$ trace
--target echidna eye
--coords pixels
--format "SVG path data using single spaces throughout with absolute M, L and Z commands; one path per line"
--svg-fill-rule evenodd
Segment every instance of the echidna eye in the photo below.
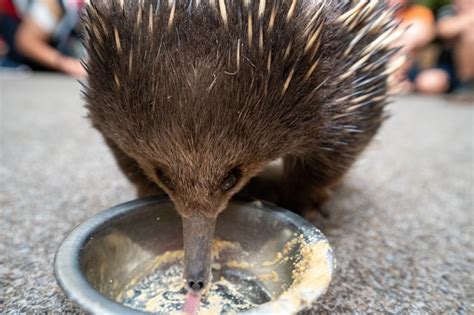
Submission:
M 155 173 L 158 178 L 168 189 L 173 190 L 173 184 L 170 178 L 165 174 L 161 168 L 157 167 L 155 170 Z
M 223 192 L 225 192 L 229 190 L 234 187 L 237 183 L 241 176 L 241 172 L 239 168 L 235 168 L 231 170 L 230 170 L 222 182 L 220 187 Z

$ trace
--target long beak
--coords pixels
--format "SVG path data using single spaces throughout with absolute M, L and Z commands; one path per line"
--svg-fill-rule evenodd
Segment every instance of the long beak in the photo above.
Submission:
M 186 281 L 188 291 L 198 293 L 204 290 L 210 284 L 211 276 L 211 252 L 216 220 L 215 218 L 210 218 L 199 216 L 188 218 L 183 218 L 183 234 L 184 246 L 184 278 Z

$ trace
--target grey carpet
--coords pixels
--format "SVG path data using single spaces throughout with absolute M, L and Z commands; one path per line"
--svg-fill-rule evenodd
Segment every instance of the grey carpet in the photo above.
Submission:
M 474 314 L 473 185 L 473 137 L 474 107 L 450 103 L 442 98 L 416 97 L 399 97 L 391 107 L 392 117 L 385 125 L 371 146 L 356 164 L 327 207 L 331 214 L 329 221 L 318 218 L 316 223 L 329 238 L 338 261 L 337 272 L 328 292 L 309 313 L 445 313 Z M 110 154 L 99 136 L 83 117 L 85 113 L 78 92 L 80 86 L 73 80 L 53 75 L 37 75 L 30 77 L 0 76 L 0 130 L 1 134 L 0 195 L 1 214 L 0 229 L 0 313 L 76 313 L 80 310 L 67 300 L 55 282 L 52 267 L 54 254 L 61 241 L 70 229 L 98 211 L 134 198 L 133 189 L 118 170 Z

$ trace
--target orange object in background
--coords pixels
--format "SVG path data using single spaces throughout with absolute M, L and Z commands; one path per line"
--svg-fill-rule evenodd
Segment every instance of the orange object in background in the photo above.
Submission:
M 396 15 L 397 18 L 402 21 L 410 23 L 411 21 L 416 20 L 421 21 L 425 23 L 430 24 L 434 23 L 435 19 L 433 14 L 431 10 L 423 6 L 419 5 L 412 5 L 398 11 Z

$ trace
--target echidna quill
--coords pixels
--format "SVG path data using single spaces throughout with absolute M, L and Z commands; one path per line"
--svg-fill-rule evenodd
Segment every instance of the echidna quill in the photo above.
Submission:
M 85 92 L 89 114 L 94 126 L 102 133 L 124 172 L 136 186 L 140 196 L 154 195 L 162 189 L 170 196 L 183 220 L 185 263 L 184 277 L 190 292 L 201 292 L 210 282 L 211 246 L 216 218 L 226 207 L 230 198 L 271 161 L 283 157 L 282 203 L 294 210 L 318 205 L 327 198 L 329 188 L 340 179 L 373 137 L 384 119 L 384 107 L 387 102 L 387 78 L 395 68 L 388 64 L 397 50 L 390 47 L 396 35 L 392 14 L 382 1 L 290 0 L 112 0 L 106 1 L 92 0 L 86 11 L 86 41 L 89 57 L 86 65 L 89 77 Z

